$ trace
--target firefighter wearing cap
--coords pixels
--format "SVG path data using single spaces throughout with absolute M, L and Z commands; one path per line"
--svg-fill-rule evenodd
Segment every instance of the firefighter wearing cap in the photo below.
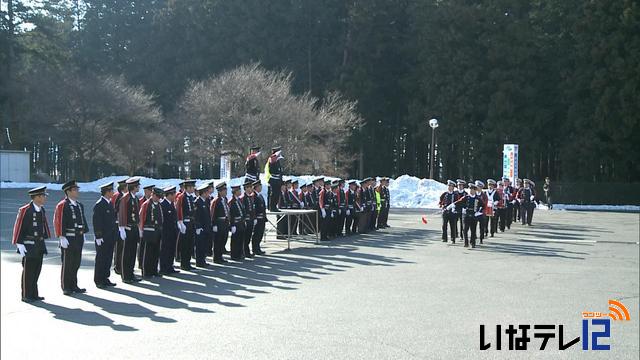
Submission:
M 299 191 L 299 181 L 300 180 L 296 179 L 291 182 L 290 188 L 288 192 L 288 199 L 292 209 L 300 209 L 304 208 L 304 203 L 301 198 Z M 292 217 L 291 220 L 292 221 L 291 228 L 293 235 L 303 234 L 304 229 L 301 221 L 299 221 L 297 217 Z
M 371 177 L 368 188 L 369 194 L 368 198 L 371 200 L 370 212 L 370 216 L 368 220 L 368 226 L 370 231 L 376 231 L 376 224 L 378 213 L 375 188 L 376 186 L 376 179 Z
M 389 177 L 384 177 L 380 180 L 380 184 L 376 189 L 380 205 L 379 207 L 378 222 L 376 228 L 381 229 L 389 227 L 388 223 L 388 218 L 390 207 L 390 192 L 388 188 L 389 181 Z
M 134 269 L 136 257 L 136 252 L 140 236 L 138 227 L 140 222 L 139 206 L 139 202 L 136 196 L 140 186 L 138 177 L 134 177 L 127 180 L 128 192 L 121 199 L 119 204 L 118 213 L 119 232 L 120 238 L 124 240 L 123 246 L 122 257 L 116 261 L 121 261 L 121 276 L 124 283 L 131 283 L 140 280 L 134 274 Z
M 464 229 L 464 220 L 462 212 L 462 209 L 464 205 L 464 200 L 462 200 L 456 203 L 456 212 L 458 216 L 458 220 L 460 224 L 459 228 L 456 229 L 457 233 L 462 240 L 465 236 Z M 462 199 L 469 195 L 465 189 L 466 181 L 459 179 L 456 180 L 457 187 L 456 191 L 458 195 L 458 199 Z
M 447 182 L 448 187 L 447 191 L 443 192 L 440 197 L 439 206 L 442 210 L 442 241 L 446 243 L 448 239 L 447 234 L 447 229 L 449 226 L 451 233 L 451 239 L 452 243 L 455 243 L 456 236 L 457 220 L 456 204 L 459 199 L 459 194 L 454 191 L 456 183 L 449 179 Z
M 341 179 L 338 182 L 336 190 L 334 193 L 337 210 L 336 225 L 336 235 L 341 237 L 345 236 L 344 229 L 346 220 L 347 204 L 347 200 L 345 194 L 344 187 L 345 181 Z
M 245 180 L 250 181 L 248 182 L 253 182 L 259 179 L 259 164 L 258 157 L 260 154 L 260 146 L 252 146 L 250 149 L 250 154 L 247 156 L 245 164 Z
M 361 181 L 360 197 L 360 201 L 361 211 L 359 215 L 358 229 L 360 233 L 365 233 L 369 231 L 369 226 L 368 226 L 371 213 L 371 208 L 372 200 L 370 196 L 369 187 L 369 182 L 371 178 L 366 178 Z
M 277 146 L 272 148 L 272 152 L 265 166 L 269 187 L 269 210 L 275 212 L 279 211 L 278 206 L 282 192 L 281 188 L 282 182 L 282 162 L 283 158 L 281 154 L 281 147 Z
M 513 222 L 513 217 L 514 209 L 516 201 L 516 196 L 517 194 L 513 186 L 512 186 L 508 177 L 503 177 L 504 190 L 504 201 L 506 206 L 505 217 L 505 225 L 508 230 Z
M 128 188 L 126 182 L 127 178 L 122 180 L 118 181 L 118 186 L 117 191 L 111 198 L 111 203 L 116 213 L 116 223 L 118 223 L 117 213 L 119 208 L 120 202 L 123 196 L 128 192 Z M 114 272 L 119 275 L 121 274 L 121 265 L 122 253 L 124 245 L 123 239 L 119 236 L 116 236 L 116 242 L 114 248 L 113 262 L 114 264 Z
M 348 181 L 348 187 L 344 193 L 345 203 L 346 201 L 345 222 L 345 233 L 348 237 L 357 231 L 357 221 L 353 221 L 356 219 L 356 207 L 357 185 L 356 180 Z
M 176 208 L 177 212 L 177 225 L 180 233 L 178 243 L 180 254 L 180 266 L 182 270 L 194 270 L 190 263 L 193 251 L 195 238 L 195 228 L 193 222 L 195 211 L 195 180 L 184 180 L 184 193 L 177 198 Z
M 160 203 L 160 199 L 165 195 L 161 188 L 153 187 L 151 196 L 143 204 L 140 210 L 139 235 L 142 240 L 141 244 L 145 244 L 142 252 L 143 256 L 143 261 L 142 274 L 144 278 L 149 278 L 155 276 L 161 276 L 158 272 L 158 266 L 160 246 L 162 232 L 162 228 L 164 221 L 162 209 Z
M 518 201 L 520 205 L 521 220 L 521 224 L 531 226 L 533 216 L 533 212 L 536 205 L 534 199 L 535 201 L 535 192 L 531 186 L 531 181 L 528 179 L 524 179 L 524 187 L 519 190 L 517 195 Z
M 245 215 L 245 211 L 242 204 L 242 200 L 240 198 L 241 193 L 240 186 L 232 186 L 232 197 L 228 204 L 229 205 L 230 215 L 231 247 L 231 259 L 237 261 L 242 261 L 243 259 L 244 238 L 245 222 L 246 224 Z
M 280 194 L 277 206 L 279 210 L 280 209 L 289 209 L 291 205 L 290 200 L 288 194 L 288 185 L 292 182 L 288 178 L 285 182 L 280 181 Z M 276 228 L 277 232 L 277 239 L 286 239 L 285 235 L 289 234 L 288 216 L 280 215 L 277 218 L 277 224 Z
M 162 209 L 163 217 L 163 221 L 159 259 L 160 275 L 168 275 L 179 272 L 173 265 L 175 256 L 177 239 L 179 233 L 177 223 L 177 212 L 174 204 L 176 193 L 176 186 L 171 186 L 163 189 L 165 194 L 164 198 L 159 202 Z
M 330 213 L 331 214 L 329 222 L 329 229 L 328 234 L 329 238 L 333 238 L 337 237 L 338 219 L 338 204 L 337 199 L 338 185 L 338 181 L 331 181 L 331 190 L 330 197 L 324 200 L 329 203 Z
M 227 262 L 223 257 L 224 250 L 227 242 L 230 225 L 230 211 L 227 199 L 227 186 L 225 182 L 216 185 L 217 196 L 211 203 L 210 211 L 212 220 L 212 229 L 214 234 L 213 257 L 214 264 L 223 264 Z
M 16 247 L 18 253 L 22 256 L 21 297 L 22 301 L 29 302 L 44 300 L 44 297 L 39 296 L 37 284 L 42 266 L 43 256 L 48 254 L 44 239 L 50 239 L 50 232 L 44 207 L 47 195 L 46 191 L 46 187 L 42 186 L 29 190 L 30 202 L 19 208 L 16 220 L 13 229 L 12 242 Z
M 482 211 L 482 216 L 478 220 L 479 230 L 480 234 L 479 236 L 480 242 L 482 245 L 483 240 L 486 236 L 488 232 L 488 218 L 486 215 L 486 210 L 488 198 L 486 193 L 484 190 L 485 184 L 480 180 L 476 180 L 475 182 L 477 195 L 482 199 L 483 208 Z
M 260 244 L 264 235 L 265 228 L 266 224 L 266 202 L 262 194 L 262 185 L 259 179 L 252 183 L 254 196 L 255 216 L 256 222 L 254 226 L 251 241 L 251 247 L 254 255 L 263 255 L 266 253 L 261 249 Z
M 321 241 L 328 241 L 331 223 L 331 200 L 332 196 L 331 187 L 331 181 L 325 179 L 324 184 L 324 188 L 320 190 L 319 195 L 319 207 L 321 214 L 320 232 L 321 236 Z
M 155 187 L 154 185 L 147 185 L 143 187 L 143 196 L 139 198 L 139 208 L 142 208 L 142 206 L 147 200 L 151 198 L 153 191 Z M 140 242 L 138 248 L 137 256 L 138 262 L 138 267 L 141 271 L 143 268 L 143 254 L 145 246 L 144 245 L 144 238 L 140 235 Z
M 496 181 L 492 179 L 488 179 L 487 182 L 488 186 L 488 190 L 486 191 L 487 199 L 487 204 L 485 214 L 487 218 L 489 231 L 491 237 L 495 237 L 494 236 L 498 229 L 498 219 L 497 208 L 501 199 L 500 195 L 496 188 Z
M 195 230 L 195 251 L 196 267 L 200 267 L 204 268 L 210 266 L 206 262 L 207 249 L 208 245 L 208 241 L 211 236 L 212 228 L 210 210 L 210 208 L 207 204 L 207 198 L 209 198 L 210 184 L 206 183 L 206 184 L 201 185 L 196 189 L 198 196 L 194 202 L 193 226 Z
M 111 263 L 113 262 L 114 249 L 116 242 L 119 237 L 116 211 L 110 200 L 113 195 L 113 183 L 107 183 L 100 187 L 101 196 L 94 205 L 92 218 L 95 237 L 95 245 L 96 251 L 94 269 L 94 282 L 98 288 L 104 288 L 116 285 L 109 280 Z
M 58 237 L 62 251 L 61 285 L 64 294 L 67 295 L 86 292 L 86 289 L 79 288 L 77 282 L 77 273 L 81 263 L 82 251 L 84 243 L 84 234 L 88 232 L 88 228 L 83 205 L 77 201 L 79 194 L 79 187 L 74 179 L 64 184 L 62 188 L 66 197 L 57 204 L 54 214 L 54 225 L 56 236 Z
M 523 211 L 519 197 L 520 192 L 523 188 L 523 180 L 518 178 L 517 177 L 515 188 L 514 186 L 515 199 L 513 211 L 513 216 L 512 220 L 513 222 L 520 221 L 523 213 Z
M 505 192 L 504 181 L 498 181 L 497 183 L 498 187 L 496 191 L 498 192 L 499 198 L 496 208 L 496 214 L 498 226 L 500 232 L 504 232 L 506 227 L 507 207 L 508 198 Z
M 469 194 L 463 200 L 464 204 L 462 211 L 464 215 L 464 230 L 465 236 L 464 247 L 469 247 L 469 238 L 471 241 L 471 247 L 475 249 L 477 236 L 477 226 L 483 216 L 484 205 L 482 198 L 479 194 L 476 194 L 477 187 L 474 183 L 469 183 Z
M 244 192 L 240 197 L 244 209 L 245 223 L 245 227 L 243 243 L 243 256 L 246 257 L 252 258 L 253 255 L 249 246 L 250 245 L 253 234 L 254 227 L 257 223 L 255 207 L 255 197 L 253 191 L 253 182 L 249 179 L 245 179 L 245 183 L 243 184 Z

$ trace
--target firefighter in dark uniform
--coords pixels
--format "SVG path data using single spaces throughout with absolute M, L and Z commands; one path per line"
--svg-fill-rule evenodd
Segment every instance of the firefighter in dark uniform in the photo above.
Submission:
M 214 234 L 213 261 L 217 264 L 223 264 L 227 262 L 223 257 L 224 250 L 226 246 L 230 224 L 229 220 L 230 212 L 227 199 L 227 186 L 225 182 L 223 182 L 216 185 L 217 197 L 212 201 L 210 209 L 212 221 L 212 230 Z
M 144 246 L 143 253 L 143 263 L 142 274 L 144 278 L 149 278 L 155 276 L 161 276 L 158 272 L 159 253 L 163 222 L 164 222 L 162 208 L 160 204 L 160 199 L 164 196 L 164 192 L 161 188 L 153 187 L 151 196 L 142 205 L 140 211 L 139 233 L 140 237 L 143 241 Z
M 355 180 L 348 181 L 348 189 L 344 192 L 346 205 L 345 218 L 345 232 L 346 236 L 350 236 L 355 232 L 356 218 L 356 195 L 357 185 Z
M 66 197 L 57 204 L 54 215 L 54 226 L 56 234 L 59 240 L 62 253 L 61 286 L 64 294 L 69 295 L 76 293 L 85 293 L 86 289 L 78 287 L 77 280 L 77 273 L 80 267 L 84 242 L 84 234 L 88 232 L 88 228 L 83 205 L 77 201 L 79 194 L 79 187 L 74 179 L 62 185 L 62 189 Z
M 337 195 L 338 191 L 339 184 L 337 180 L 331 181 L 331 187 L 330 208 L 331 218 L 330 216 L 329 238 L 336 238 L 338 235 L 337 230 L 338 232 L 338 214 L 339 212 Z
M 514 209 L 516 201 L 516 196 L 517 194 L 513 186 L 512 186 L 508 177 L 503 177 L 503 181 L 504 187 L 503 191 L 504 195 L 504 201 L 506 206 L 505 223 L 507 229 L 509 229 L 513 221 L 513 217 Z
M 489 233 L 492 238 L 494 235 L 498 230 L 498 216 L 499 218 L 498 206 L 501 200 L 501 196 L 496 188 L 497 182 L 493 179 L 488 179 L 487 182 L 488 186 L 487 195 L 487 204 L 486 208 L 488 209 L 486 213 L 488 222 L 487 226 L 489 229 Z
M 261 249 L 260 244 L 264 235 L 265 228 L 267 219 L 266 218 L 266 201 L 261 193 L 262 189 L 262 185 L 259 179 L 252 183 L 255 196 L 254 195 L 255 214 L 256 222 L 254 226 L 251 242 L 253 253 L 255 255 L 265 255 L 266 253 Z
M 481 245 L 484 239 L 488 233 L 488 218 L 486 215 L 486 209 L 488 198 L 487 194 L 484 190 L 486 184 L 480 180 L 476 180 L 475 182 L 477 194 L 482 200 L 483 208 L 483 212 L 482 216 L 478 220 L 479 230 L 480 235 L 479 237 Z
M 347 207 L 347 203 L 344 188 L 345 180 L 341 179 L 338 182 L 337 192 L 335 192 L 337 209 L 336 228 L 336 235 L 341 237 L 345 236 L 344 230 L 346 217 Z
M 515 196 L 516 200 L 513 204 L 514 204 L 513 213 L 513 217 L 512 222 L 520 221 L 523 213 L 523 210 L 521 206 L 521 202 L 519 200 L 518 196 L 520 192 L 523 188 L 523 183 L 522 179 L 516 178 L 516 183 L 514 189 Z
M 191 265 L 191 259 L 193 251 L 195 238 L 195 228 L 193 223 L 193 219 L 195 212 L 195 180 L 186 180 L 183 182 L 185 190 L 183 194 L 178 197 L 176 205 L 177 215 L 177 223 L 179 231 L 179 238 L 180 266 L 182 270 L 195 270 Z
M 361 182 L 360 196 L 361 202 L 360 201 L 361 211 L 359 215 L 358 228 L 360 233 L 364 233 L 368 232 L 369 228 L 368 226 L 371 214 L 372 198 L 371 200 L 369 189 L 369 182 L 373 179 L 369 178 L 364 178 Z
M 213 188 L 214 190 L 214 181 L 212 180 L 208 182 L 208 189 L 207 193 L 208 195 L 205 200 L 205 204 L 207 208 L 210 212 L 211 206 L 211 202 L 213 201 L 214 197 L 213 192 L 214 194 Z M 213 255 L 213 245 L 215 234 L 211 231 L 209 231 L 209 236 L 207 240 L 206 251 L 206 256 L 208 257 L 212 257 Z
M 235 186 L 232 186 L 232 197 L 228 204 L 229 206 L 230 229 L 231 233 L 231 259 L 235 261 L 242 261 L 243 259 L 244 238 L 245 218 L 245 213 L 240 196 L 241 192 L 239 184 Z
M 253 182 L 259 179 L 259 175 L 260 171 L 258 157 L 260 154 L 260 146 L 252 146 L 250 149 L 250 154 L 247 156 L 245 164 L 245 180 Z
M 324 188 L 320 191 L 319 196 L 319 208 L 321 213 L 320 226 L 321 241 L 326 241 L 330 240 L 329 237 L 331 224 L 332 198 L 333 194 L 331 190 L 331 180 L 324 180 Z
M 375 189 L 376 179 L 372 178 L 369 183 L 368 192 L 369 190 L 369 197 L 371 200 L 371 207 L 369 221 L 368 225 L 370 231 L 376 231 L 376 222 L 378 214 L 376 200 Z
M 111 203 L 116 213 L 116 224 L 117 222 L 117 213 L 119 208 L 119 204 L 121 199 L 128 191 L 126 181 L 129 178 L 126 178 L 119 181 L 116 193 L 111 197 Z M 121 266 L 122 252 L 124 244 L 123 239 L 118 236 L 117 235 L 114 250 L 113 260 L 114 266 L 114 272 L 119 275 L 121 274 Z
M 519 190 L 517 198 L 520 204 L 521 224 L 531 226 L 533 214 L 536 205 L 535 201 L 535 192 L 531 186 L 531 181 L 528 179 L 524 179 L 524 187 Z
M 110 269 L 113 259 L 115 243 L 119 237 L 118 231 L 117 214 L 110 200 L 113 195 L 113 183 L 108 183 L 100 186 L 101 196 L 93 207 L 93 225 L 95 237 L 95 244 L 96 252 L 94 270 L 94 282 L 98 288 L 105 288 L 109 286 L 117 285 L 109 280 L 110 273 Z
M 196 189 L 198 196 L 194 203 L 195 208 L 193 220 L 193 225 L 195 229 L 195 249 L 196 267 L 206 268 L 210 265 L 206 261 L 206 257 L 209 239 L 212 231 L 210 208 L 207 204 L 206 198 L 209 198 L 210 184 L 207 183 L 200 186 Z
M 167 275 L 180 272 L 176 270 L 173 265 L 175 256 L 178 233 L 179 233 L 177 225 L 177 212 L 174 203 L 176 192 L 176 186 L 170 186 L 163 189 L 165 194 L 164 198 L 159 202 L 162 209 L 163 217 L 163 222 L 160 249 L 160 257 L 159 261 L 160 265 L 160 275 Z
M 288 209 L 291 207 L 290 200 L 288 193 L 288 186 L 292 181 L 289 179 L 281 183 L 280 188 L 280 192 L 279 201 L 277 205 L 278 209 Z M 283 215 L 279 215 L 277 221 L 277 239 L 286 239 L 285 235 L 289 235 L 289 230 L 288 217 Z
M 459 200 L 459 194 L 455 190 L 456 183 L 451 180 L 447 180 L 448 189 L 440 197 L 439 206 L 442 210 L 442 218 L 443 222 L 442 227 L 442 241 L 447 243 L 447 228 L 449 227 L 451 234 L 451 239 L 452 243 L 455 243 L 456 236 L 457 220 L 458 216 L 456 210 L 457 201 Z
M 244 193 L 240 198 L 244 207 L 245 225 L 243 248 L 243 257 L 253 258 L 254 256 L 251 252 L 250 245 L 254 229 L 254 227 L 257 223 L 255 207 L 255 196 L 253 192 L 253 181 L 245 177 L 245 181 L 243 185 Z
M 457 202 L 456 205 L 456 212 L 458 217 L 458 221 L 460 225 L 456 230 L 457 233 L 462 240 L 465 236 L 464 229 L 464 220 L 462 212 L 462 209 L 464 205 L 464 200 Z M 460 179 L 456 180 L 457 187 L 456 191 L 458 195 L 458 199 L 461 199 L 468 195 L 465 189 L 466 181 Z
M 140 236 L 138 227 L 139 223 L 139 201 L 136 195 L 140 187 L 140 177 L 132 177 L 127 180 L 127 184 L 128 192 L 120 200 L 118 211 L 119 234 L 120 238 L 124 239 L 123 250 L 121 259 L 116 259 L 121 262 L 121 276 L 124 283 L 129 283 L 140 281 L 140 279 L 134 276 L 134 269 L 136 257 L 136 252 Z
M 153 185 L 147 185 L 143 187 L 143 196 L 139 198 L 139 208 L 142 208 L 143 203 L 147 201 L 152 196 L 153 190 L 156 187 Z M 140 242 L 138 248 L 137 255 L 138 263 L 138 267 L 141 271 L 143 268 L 143 262 L 144 242 L 144 238 L 140 235 Z
M 462 209 L 464 216 L 464 229 L 465 237 L 464 247 L 469 247 L 469 238 L 471 241 L 471 247 L 475 248 L 476 244 L 477 232 L 476 234 L 478 222 L 482 220 L 484 204 L 480 195 L 476 194 L 477 186 L 470 182 L 469 185 L 469 193 L 463 201 L 464 205 Z M 470 232 L 470 237 L 468 233 L 468 232 Z
M 42 266 L 43 256 L 48 254 L 45 243 L 45 239 L 49 239 L 51 235 L 45 212 L 44 206 L 47 195 L 45 186 L 41 186 L 27 191 L 32 200 L 27 204 L 19 208 L 16 221 L 13 228 L 12 244 L 16 245 L 17 251 L 22 257 L 22 263 L 23 269 L 21 279 L 21 298 L 23 302 L 32 302 L 45 299 L 39 295 L 37 284 Z
M 280 146 L 272 147 L 272 153 L 268 160 L 269 174 L 269 207 L 270 211 L 278 212 L 278 205 L 280 202 L 280 198 L 282 193 L 281 189 L 282 181 L 282 162 L 283 158 L 281 154 L 282 151 Z

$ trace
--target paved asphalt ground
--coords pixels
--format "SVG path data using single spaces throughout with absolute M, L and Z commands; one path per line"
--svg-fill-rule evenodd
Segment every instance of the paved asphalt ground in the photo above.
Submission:
M 440 242 L 440 219 L 435 213 L 413 210 L 393 210 L 390 221 L 392 229 L 315 246 L 310 239 L 292 243 L 292 251 L 285 251 L 286 244 L 269 237 L 265 247 L 269 255 L 246 261 L 126 286 L 115 275 L 111 276 L 119 285 L 111 290 L 98 290 L 92 282 L 94 247 L 91 241 L 86 246 L 78 283 L 89 290 L 83 295 L 68 297 L 61 293 L 59 252 L 52 240 L 39 283 L 44 302 L 29 304 L 20 302 L 20 262 L 9 241 L 17 206 L 27 199 L 22 190 L 0 190 L 1 300 L 1 359 L 373 359 L 584 358 L 639 359 L 639 214 L 548 211 L 536 212 L 533 227 L 516 226 L 474 250 Z M 611 351 L 582 351 L 580 343 L 567 350 L 558 352 L 558 338 L 550 339 L 547 350 L 538 350 L 542 339 L 532 338 L 527 351 L 479 350 L 479 325 L 486 324 L 490 336 L 495 337 L 495 325 L 524 324 L 564 324 L 565 342 L 581 335 L 581 311 L 608 312 L 608 299 L 618 299 L 627 306 L 632 320 L 612 322 L 611 337 L 602 342 L 611 344 Z M 90 211 L 97 194 L 83 193 L 82 200 Z M 51 192 L 48 208 L 51 222 L 51 211 L 61 192 Z M 502 336 L 503 349 L 507 347 L 508 337 Z M 426 213 L 428 225 L 419 220 Z

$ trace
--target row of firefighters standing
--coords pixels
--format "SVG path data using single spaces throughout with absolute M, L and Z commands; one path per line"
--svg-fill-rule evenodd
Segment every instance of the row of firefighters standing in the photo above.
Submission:
M 349 182 L 349 189 L 343 191 L 344 181 L 330 182 L 318 177 L 310 184 L 304 184 L 298 193 L 297 181 L 282 181 L 281 164 L 281 149 L 277 147 L 273 149 L 265 170 L 271 170 L 269 204 L 261 194 L 262 185 L 257 172 L 246 176 L 243 185 L 231 186 L 232 194 L 228 200 L 226 182 L 216 184 L 217 195 L 213 196 L 214 183 L 210 181 L 196 187 L 196 180 L 184 180 L 178 189 L 174 186 L 162 188 L 150 185 L 144 187 L 144 196 L 138 197 L 141 185 L 139 176 L 120 180 L 115 190 L 113 182 L 100 186 L 101 195 L 93 207 L 93 222 L 96 251 L 94 281 L 98 289 L 117 285 L 109 280 L 112 263 L 125 284 L 141 281 L 134 274 L 136 257 L 144 278 L 157 277 L 180 272 L 174 268 L 174 260 L 179 262 L 181 270 L 197 270 L 190 265 L 194 254 L 196 267 L 208 267 L 206 256 L 212 256 L 215 263 L 224 264 L 228 238 L 231 233 L 230 258 L 236 262 L 266 253 L 260 247 L 265 229 L 268 204 L 272 211 L 295 208 L 316 209 L 321 216 L 321 231 L 323 240 L 342 235 L 343 227 L 347 234 L 386 227 L 389 205 L 388 178 L 383 178 L 379 186 L 373 187 L 373 179 L 367 178 L 358 185 L 355 181 Z M 46 187 L 42 186 L 28 191 L 31 201 L 19 209 L 13 231 L 12 241 L 22 258 L 22 301 L 29 302 L 43 300 L 38 291 L 37 283 L 42 266 L 43 257 L 47 252 L 44 239 L 52 238 L 44 207 L 47 198 Z M 89 230 L 83 204 L 79 200 L 79 186 L 73 179 L 62 186 L 65 198 L 56 205 L 53 219 L 55 236 L 61 249 L 61 287 L 65 295 L 87 292 L 78 286 L 77 275 L 80 266 L 85 237 Z M 256 158 L 260 148 L 253 146 L 250 157 Z M 279 227 L 279 236 L 286 233 Z
M 484 182 L 479 180 L 467 183 L 459 178 L 456 182 L 447 180 L 448 189 L 440 197 L 439 205 L 442 210 L 442 242 L 448 242 L 448 229 L 453 244 L 459 233 L 464 242 L 464 247 L 468 247 L 470 242 L 473 249 L 476 245 L 478 226 L 480 245 L 489 234 L 492 238 L 497 231 L 503 232 L 511 227 L 512 223 L 518 220 L 524 225 L 531 226 L 536 202 L 535 183 L 528 179 L 516 179 L 516 187 L 512 186 L 509 178 L 505 177 L 499 182 L 488 178 L 486 191 Z

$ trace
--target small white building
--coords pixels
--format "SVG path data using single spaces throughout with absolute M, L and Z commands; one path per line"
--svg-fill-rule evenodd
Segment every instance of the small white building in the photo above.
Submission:
M 30 182 L 30 152 L 26 151 L 0 150 L 0 181 L 23 182 Z

